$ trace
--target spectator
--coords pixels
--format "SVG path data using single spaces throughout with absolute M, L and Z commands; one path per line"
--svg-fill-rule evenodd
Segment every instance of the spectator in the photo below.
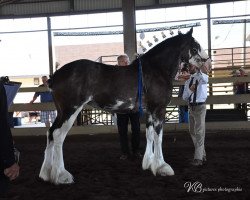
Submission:
M 53 110 L 50 110 L 46 111 L 41 111 L 41 116 L 40 114 L 41 120 L 41 121 L 43 124 L 44 122 L 46 127 L 50 127 L 50 122 L 53 123 L 56 117 L 56 112 Z M 38 96 L 40 96 L 40 102 L 42 103 L 53 102 L 53 98 L 50 92 L 48 91 L 44 92 L 36 92 L 33 97 L 33 98 L 30 102 L 30 103 L 34 103 Z M 48 82 L 47 84 L 48 79 L 47 76 L 42 76 L 42 80 L 43 84 L 41 85 L 38 86 L 40 87 L 48 87 Z
M 32 119 L 35 119 L 35 123 L 37 123 L 38 119 L 37 120 L 38 116 L 38 112 L 35 111 L 27 113 L 29 114 L 29 121 L 30 123 L 34 120 Z
M 248 84 L 247 82 L 243 82 L 237 81 L 236 83 L 235 81 L 234 88 L 234 92 L 236 95 L 240 94 L 244 94 L 248 93 Z M 239 70 L 236 70 L 234 74 L 233 75 L 233 76 L 242 77 L 247 76 L 246 72 L 245 72 L 244 68 L 240 68 Z M 244 103 L 239 103 L 241 104 L 236 104 L 236 108 L 239 109 L 246 109 L 246 104 Z

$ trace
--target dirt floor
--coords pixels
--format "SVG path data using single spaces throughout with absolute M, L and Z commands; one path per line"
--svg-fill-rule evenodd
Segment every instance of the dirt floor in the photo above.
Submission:
M 21 174 L 19 178 L 11 184 L 11 197 L 7 199 L 30 200 L 83 200 L 87 199 L 96 200 L 108 200 L 117 199 L 131 200 L 135 199 L 146 200 L 161 200 L 190 199 L 194 200 L 199 199 L 211 199 L 216 200 L 229 199 L 250 199 L 250 174 L 249 170 L 250 162 L 250 133 L 246 132 L 233 131 L 233 132 L 216 132 L 206 134 L 207 164 L 201 167 L 192 167 L 189 163 L 193 153 L 193 147 L 191 139 L 188 133 L 173 133 L 165 134 L 163 141 L 163 149 L 165 160 L 171 165 L 175 172 L 175 176 L 169 177 L 154 176 L 150 171 L 143 171 L 141 167 L 141 159 L 137 160 L 119 160 L 120 152 L 117 134 L 110 134 L 67 136 L 64 146 L 64 156 L 66 169 L 74 175 L 75 183 L 71 185 L 62 185 L 58 186 L 42 181 L 38 178 L 39 171 L 43 160 L 43 154 L 46 142 L 45 136 L 23 137 L 15 137 L 15 142 L 17 147 L 21 152 Z M 143 153 L 145 146 L 145 134 L 143 134 L 141 146 Z M 189 184 L 189 188 L 183 186 Z

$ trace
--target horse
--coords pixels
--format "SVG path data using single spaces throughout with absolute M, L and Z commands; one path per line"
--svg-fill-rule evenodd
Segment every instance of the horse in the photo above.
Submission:
M 47 144 L 44 155 L 44 160 L 40 172 L 39 177 L 45 181 L 49 181 L 55 184 L 70 184 L 74 182 L 73 176 L 65 169 L 64 165 L 62 145 L 68 132 L 72 126 L 77 116 L 86 104 L 90 105 L 96 108 L 107 110 L 111 112 L 122 113 L 132 112 L 138 110 L 139 105 L 138 100 L 138 76 L 140 73 L 137 66 L 141 64 L 141 71 L 143 95 L 143 105 L 146 111 L 146 138 L 147 142 L 142 164 L 143 170 L 150 169 L 154 175 L 158 174 L 162 176 L 170 176 L 174 175 L 174 171 L 169 164 L 164 161 L 162 150 L 163 125 L 165 116 L 166 108 L 170 101 L 172 94 L 173 80 L 177 72 L 180 59 L 188 62 L 200 68 L 209 58 L 207 54 L 196 40 L 192 36 L 193 30 L 192 28 L 185 34 L 180 34 L 167 39 L 163 41 L 135 60 L 128 67 L 119 67 L 112 65 L 108 65 L 84 59 L 71 62 L 65 65 L 55 72 L 48 81 L 50 89 L 52 93 L 57 111 L 57 116 L 53 124 L 47 132 Z

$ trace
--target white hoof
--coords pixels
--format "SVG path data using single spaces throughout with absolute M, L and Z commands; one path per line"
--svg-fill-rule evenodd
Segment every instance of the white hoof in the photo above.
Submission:
M 39 177 L 45 181 L 49 181 L 50 179 L 51 171 L 51 167 L 46 167 L 43 165 L 42 165 L 39 175 Z
M 156 176 L 158 174 L 162 176 L 173 176 L 174 174 L 174 172 L 170 165 L 168 164 L 163 160 L 160 160 L 157 159 L 153 160 L 153 161 L 151 165 L 151 169 L 152 173 Z
M 174 175 L 174 171 L 171 167 L 171 166 L 166 163 L 165 163 L 159 167 L 158 168 L 156 173 L 162 176 L 173 176 Z
M 63 169 L 63 170 L 58 171 L 54 173 L 52 171 L 51 176 L 51 182 L 57 185 L 60 184 L 70 184 L 74 183 L 74 181 L 73 177 L 67 170 Z
M 74 183 L 74 179 L 72 175 L 71 176 L 71 172 L 70 174 L 67 170 L 65 170 L 61 172 L 59 176 L 58 182 L 60 183 L 58 184 L 70 184 Z
M 142 166 L 143 170 L 144 170 L 150 169 L 151 163 L 152 165 L 153 157 L 154 156 L 149 157 L 151 156 L 146 156 L 146 154 L 145 154 L 142 162 Z

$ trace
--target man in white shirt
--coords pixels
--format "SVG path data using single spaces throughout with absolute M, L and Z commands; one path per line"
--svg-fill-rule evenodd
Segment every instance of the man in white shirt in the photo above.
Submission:
M 207 92 L 208 74 L 207 76 L 208 71 L 206 66 L 202 66 L 199 70 L 196 66 L 190 65 L 189 71 L 192 75 L 190 77 L 185 83 L 183 95 L 183 99 L 188 102 L 189 110 L 189 131 L 195 148 L 193 161 L 190 163 L 194 166 L 201 166 L 206 160 L 206 155 L 204 143 L 205 139 L 205 126 L 206 106 Z

